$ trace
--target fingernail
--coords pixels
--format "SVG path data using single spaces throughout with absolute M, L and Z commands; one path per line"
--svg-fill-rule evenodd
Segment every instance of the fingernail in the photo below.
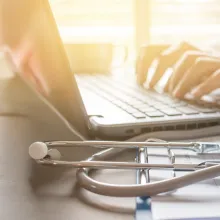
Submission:
M 154 83 L 152 82 L 153 81 L 149 82 L 149 88 L 153 88 L 154 87 Z
M 190 93 L 195 97 L 200 97 L 201 96 L 201 92 L 200 89 L 196 89 Z
M 181 94 L 179 90 L 177 89 L 175 90 L 174 90 L 172 94 L 174 97 L 181 98 Z
M 164 92 L 169 92 L 169 90 L 168 86 L 165 86 L 164 88 Z
M 189 100 L 194 100 L 195 98 L 195 96 L 193 94 L 189 93 L 188 92 L 185 96 L 186 99 Z

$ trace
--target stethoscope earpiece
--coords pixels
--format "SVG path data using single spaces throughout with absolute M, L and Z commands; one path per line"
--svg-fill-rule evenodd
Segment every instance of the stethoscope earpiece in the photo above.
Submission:
M 36 160 L 44 159 L 48 154 L 49 151 L 48 150 L 47 144 L 42 142 L 35 142 L 31 144 L 29 148 L 29 153 L 30 157 Z
M 29 150 L 29 154 L 33 159 L 38 160 L 45 159 L 43 158 L 49 157 L 50 160 L 60 160 L 61 158 L 61 154 L 58 150 L 54 148 L 49 150 L 47 144 L 42 142 L 34 142 L 34 143 L 30 145 Z
M 59 150 L 55 149 L 50 149 L 48 152 L 47 157 L 48 155 L 50 159 L 53 160 L 60 160 L 61 158 L 61 152 L 60 154 Z

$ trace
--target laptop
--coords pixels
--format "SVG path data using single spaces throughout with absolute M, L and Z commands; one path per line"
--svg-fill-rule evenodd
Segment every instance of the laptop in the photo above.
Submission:
M 220 122 L 220 113 L 219 108 L 203 106 L 172 98 L 166 94 L 162 94 L 142 88 L 136 84 L 135 77 L 131 76 L 129 80 L 114 74 L 78 74 L 72 72 L 67 55 L 48 1 L 42 0 L 40 1 L 34 1 L 27 7 L 20 5 L 14 5 L 13 19 L 17 19 L 13 22 L 16 28 L 8 28 L 9 20 L 4 18 L 10 15 L 7 10 L 3 10 L 3 39 L 9 51 L 10 59 L 15 67 L 18 74 L 29 85 L 38 92 L 45 98 L 71 123 L 74 128 L 80 132 L 86 137 L 99 137 L 103 139 L 124 139 L 147 132 L 169 130 L 186 130 L 218 125 Z M 22 68 L 18 65 L 23 62 Z M 18 34 L 13 33 L 16 29 Z M 18 13 L 19 17 L 15 17 Z

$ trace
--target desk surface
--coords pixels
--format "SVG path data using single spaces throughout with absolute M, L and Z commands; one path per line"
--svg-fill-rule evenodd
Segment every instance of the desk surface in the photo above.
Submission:
M 33 119 L 23 116 L 0 116 L 0 141 L 1 145 L 0 150 L 0 218 L 4 220 L 10 220 L 14 219 L 21 220 L 63 220 L 72 219 L 76 220 L 95 219 L 102 219 L 109 220 L 124 219 L 129 220 L 134 219 L 135 198 L 118 198 L 106 197 L 93 194 L 84 190 L 80 190 L 77 186 L 75 176 L 75 169 L 45 167 L 37 165 L 28 155 L 28 146 L 35 141 L 44 140 L 71 140 L 73 137 L 69 130 L 57 120 L 45 121 L 44 118 Z M 135 183 L 135 172 L 123 171 L 106 170 L 98 172 L 97 179 L 112 183 Z M 0 113 L 6 110 L 11 112 L 16 111 L 20 111 L 21 104 L 24 104 L 24 100 L 15 100 L 13 95 L 18 93 L 13 93 L 11 88 L 16 88 L 13 86 L 6 91 L 0 86 L 0 98 L 1 104 L 0 109 Z M 62 154 L 68 159 L 76 160 L 85 158 L 91 155 L 95 151 L 92 149 L 77 148 L 79 149 L 62 149 Z M 114 206 L 122 211 L 121 206 L 126 208 L 125 213 L 115 212 L 108 211 Z M 86 203 L 79 199 L 79 194 L 87 197 Z M 22 110 L 26 111 L 31 108 L 31 112 L 37 112 L 39 110 L 29 107 Z M 15 104 L 12 108 L 9 104 L 3 105 L 10 100 Z M 123 159 L 125 160 L 132 155 L 123 155 Z M 44 115 L 51 115 L 51 112 L 44 112 Z M 12 94 L 4 96 L 7 91 Z M 18 94 L 20 98 L 25 94 Z
M 50 135 L 44 133 L 46 128 L 42 129 L 38 124 L 34 126 L 28 119 L 15 117 L 0 117 L 0 139 L 1 143 L 0 154 L 0 203 L 1 207 L 0 212 L 1 219 L 7 220 L 16 219 L 25 220 L 34 219 L 40 220 L 82 219 L 127 219 L 133 219 L 133 214 L 127 214 L 111 213 L 105 210 L 85 204 L 75 197 L 80 190 L 76 187 L 75 169 L 69 169 L 45 167 L 40 166 L 30 159 L 28 153 L 28 148 L 29 144 L 36 140 L 40 140 L 45 138 L 49 138 Z M 100 204 L 106 203 L 119 205 L 123 203 L 125 207 L 134 207 L 134 199 L 118 199 L 99 196 L 87 192 L 83 192 L 93 200 Z M 129 176 L 127 172 L 123 172 L 118 175 L 112 171 L 97 178 L 107 181 L 114 182 L 121 182 L 126 181 L 131 182 L 135 179 L 133 174 Z M 72 157 L 75 159 L 85 155 L 85 150 L 80 150 Z M 71 150 L 67 152 L 63 151 L 64 154 L 71 155 Z M 93 153 L 91 151 L 86 153 Z M 119 178 L 120 175 L 124 177 Z
M 27 97 L 31 94 L 19 86 L 19 82 L 0 82 L 0 140 L 1 145 L 0 150 L 0 218 L 6 220 L 18 219 L 19 220 L 63 220 L 72 219 L 76 220 L 95 219 L 103 219 L 107 220 L 116 219 L 134 219 L 134 215 L 135 199 L 131 199 L 113 198 L 96 195 L 80 189 L 76 186 L 75 169 L 45 167 L 37 165 L 28 155 L 28 146 L 35 141 L 44 140 L 73 140 L 73 135 L 61 121 L 54 116 L 52 112 L 44 108 L 40 109 L 42 103 L 33 102 L 33 97 Z M 112 171 L 99 172 L 96 178 L 113 183 L 134 183 L 136 174 L 125 171 Z M 77 148 L 79 149 L 72 149 L 62 150 L 62 154 L 68 159 L 76 160 L 86 158 L 90 156 L 94 153 L 94 149 Z M 110 212 L 109 209 L 114 204 L 118 207 L 122 206 L 129 208 L 129 213 Z M 34 114 L 38 112 L 38 117 L 29 118 L 24 116 L 12 116 L 18 112 L 25 115 L 28 111 Z M 79 194 L 83 196 L 87 196 L 93 205 L 84 203 L 81 199 L 78 199 Z M 11 112 L 11 116 L 2 116 L 1 113 Z M 40 110 L 44 111 L 45 118 L 40 114 Z M 108 208 L 107 209 L 98 207 L 101 205 Z M 45 120 L 49 117 L 49 121 Z

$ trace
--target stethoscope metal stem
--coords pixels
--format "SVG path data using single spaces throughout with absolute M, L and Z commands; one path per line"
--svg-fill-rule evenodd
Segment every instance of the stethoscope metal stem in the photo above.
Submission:
M 219 163 L 208 163 L 207 167 L 206 163 L 200 164 L 176 164 L 178 163 L 172 164 L 152 164 L 146 163 L 126 162 L 120 162 L 100 161 L 64 161 L 54 160 L 42 159 L 44 160 L 39 160 L 38 163 L 44 165 L 67 166 L 77 168 L 83 168 L 104 169 L 176 169 L 182 171 L 193 171 L 197 169 L 202 169 L 211 166 L 217 165 Z
M 201 142 L 183 142 L 149 141 L 145 142 L 130 142 L 108 141 L 58 141 L 36 142 L 31 145 L 29 149 L 29 153 L 36 162 L 42 165 L 63 167 L 78 168 L 76 175 L 80 186 L 94 193 L 111 196 L 133 197 L 134 196 L 150 196 L 168 192 L 174 192 L 176 189 L 190 185 L 200 181 L 216 177 L 220 175 L 220 161 L 216 160 L 207 160 L 200 163 L 176 163 L 175 153 L 171 150 L 176 149 L 186 149 L 195 151 L 198 155 L 220 151 L 220 144 L 216 144 Z M 93 179 L 89 176 L 91 171 L 97 169 L 108 169 L 135 170 L 144 175 L 141 175 L 141 184 L 120 185 L 103 183 Z M 88 147 L 107 148 L 92 155 L 90 158 L 79 161 L 60 161 L 61 155 L 59 152 L 58 147 L 78 147 L 76 146 L 82 147 L 83 146 Z M 167 148 L 169 163 L 149 163 L 148 158 L 148 148 Z M 129 148 L 138 151 L 138 161 L 136 157 L 136 162 L 112 161 L 108 160 Z M 150 182 L 149 172 L 151 169 L 160 170 L 170 170 L 173 174 L 171 178 L 154 182 Z M 184 175 L 176 176 L 176 171 L 193 171 Z
M 124 148 L 129 148 L 148 147 L 152 146 L 153 147 L 194 147 L 198 146 L 198 143 L 192 142 L 129 142 L 109 141 L 66 141 L 53 141 L 49 142 L 45 142 L 48 146 L 52 147 L 63 146 L 65 147 L 70 146 L 68 147 L 75 146 L 91 146 L 103 148 L 104 147 Z

